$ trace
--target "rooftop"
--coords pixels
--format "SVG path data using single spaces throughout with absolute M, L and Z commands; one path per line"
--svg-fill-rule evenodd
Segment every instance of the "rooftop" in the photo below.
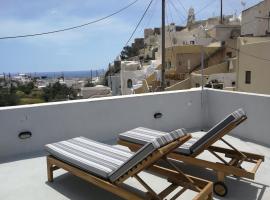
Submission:
M 170 131 L 177 128 L 184 127 L 191 131 L 209 128 L 227 114 L 241 107 L 247 112 L 248 120 L 233 131 L 231 135 L 227 135 L 226 139 L 243 151 L 247 151 L 264 155 L 265 159 L 258 171 L 254 180 L 240 179 L 233 177 L 228 177 L 225 181 L 229 189 L 228 195 L 224 198 L 215 196 L 214 199 L 266 200 L 270 199 L 270 142 L 269 138 L 270 96 L 244 93 L 222 91 L 207 89 L 202 93 L 198 88 L 191 90 L 126 96 L 52 103 L 44 104 L 0 108 L 0 125 L 1 129 L 0 152 L 0 177 L 2 181 L 0 192 L 0 199 L 10 200 L 17 199 L 29 200 L 34 199 L 120 199 L 115 196 L 61 170 L 55 172 L 55 179 L 53 183 L 47 183 L 45 155 L 43 148 L 44 144 L 79 136 L 83 136 L 110 144 L 116 144 L 117 135 L 122 132 L 140 126 L 166 131 Z M 181 169 L 189 174 L 210 180 L 215 181 L 213 172 L 178 163 Z M 146 172 L 142 172 L 142 177 L 153 186 L 156 191 L 160 191 L 168 182 L 164 179 Z M 32 132 L 32 137 L 24 140 L 18 139 L 18 134 L 24 131 Z M 128 179 L 127 184 L 133 186 L 138 186 L 136 180 Z M 156 119 L 152 116 L 157 112 L 163 113 L 162 118 Z M 186 192 L 184 198 L 178 199 L 190 199 L 193 193 Z M 201 158 L 215 159 L 208 154 L 204 153 Z
M 53 183 L 47 183 L 46 166 L 46 160 L 44 156 L 25 159 L 20 159 L 16 161 L 0 164 L 1 180 L 5 180 L 5 184 L 2 185 L 1 189 L 0 198 L 7 200 L 19 199 L 26 200 L 38 199 L 42 200 L 49 199 L 61 200 L 68 199 L 84 200 L 109 199 L 121 199 L 114 195 L 88 183 L 72 175 L 67 173 L 63 170 L 55 172 L 55 178 Z M 225 181 L 229 189 L 229 193 L 226 197 L 226 199 L 249 200 L 268 200 L 270 196 L 270 179 L 270 159 L 267 155 L 270 155 L 270 148 L 244 141 L 232 136 L 227 136 L 227 140 L 229 140 L 242 149 L 266 155 L 266 161 L 262 165 L 257 174 L 255 181 L 246 179 L 239 179 L 232 177 L 227 178 Z M 140 174 L 150 185 L 154 185 L 155 192 L 161 191 L 169 183 L 164 179 L 146 172 Z M 213 172 L 208 171 L 180 164 L 179 165 L 183 171 L 196 176 L 210 180 L 215 181 Z M 144 191 L 134 179 L 130 179 L 126 183 L 131 186 L 140 188 L 140 190 Z M 202 158 L 209 159 L 210 155 L 205 153 Z M 192 197 L 193 193 L 191 192 L 187 192 L 186 197 Z M 223 199 L 223 198 L 216 196 L 214 199 Z

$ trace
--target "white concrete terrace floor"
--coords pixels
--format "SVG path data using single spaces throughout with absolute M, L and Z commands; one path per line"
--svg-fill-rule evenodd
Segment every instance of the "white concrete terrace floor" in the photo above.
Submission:
M 47 183 L 46 164 L 45 156 L 40 157 L 34 157 L 26 159 L 17 159 L 17 160 L 0 164 L 0 178 L 1 182 L 0 191 L 0 199 L 3 200 L 46 200 L 44 199 L 65 200 L 69 199 L 80 200 L 119 199 L 120 198 L 106 191 L 92 185 L 62 170 L 55 171 L 55 178 L 53 183 Z M 234 177 L 228 177 L 225 181 L 229 189 L 227 196 L 222 198 L 217 196 L 213 199 L 244 200 L 270 200 L 270 148 L 250 142 L 245 141 L 231 136 L 224 136 L 228 141 L 242 150 L 265 155 L 265 162 L 263 162 L 256 175 L 255 180 L 242 179 L 238 179 Z M 179 163 L 181 169 L 189 174 L 210 180 L 215 182 L 215 177 L 213 172 Z M 146 172 L 142 172 L 142 176 L 146 182 L 150 184 L 155 190 L 157 192 L 161 191 L 168 183 L 165 179 L 158 177 Z M 185 192 L 181 199 L 189 200 L 194 196 L 194 192 Z M 143 189 L 137 183 L 134 179 L 128 179 L 127 184 Z M 210 154 L 204 153 L 201 158 L 214 159 Z M 222 145 L 220 142 L 216 145 Z

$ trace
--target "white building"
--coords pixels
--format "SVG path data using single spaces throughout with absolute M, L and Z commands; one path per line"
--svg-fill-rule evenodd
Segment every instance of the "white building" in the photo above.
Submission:
M 262 36 L 269 35 L 270 33 L 270 0 L 265 0 L 247 9 L 242 12 L 242 21 L 241 34 L 245 36 Z
M 120 73 L 112 75 L 110 75 L 108 77 L 108 85 L 111 89 L 113 97 L 114 96 L 121 95 L 121 82 Z
M 205 28 L 206 30 L 206 27 L 200 26 L 197 28 L 190 30 L 187 28 L 185 28 L 181 30 L 180 31 L 176 29 L 176 25 L 174 24 L 172 24 L 166 27 L 165 38 L 165 47 L 167 48 L 172 46 L 191 45 L 209 45 L 213 40 L 212 38 L 208 37 Z M 161 34 L 159 37 L 159 44 L 161 44 Z
M 142 86 L 142 81 L 154 73 L 156 73 L 159 80 L 160 78 L 160 70 L 157 69 L 159 62 L 155 60 L 156 61 L 151 61 L 150 65 L 142 66 L 139 62 L 133 61 L 122 61 L 121 64 L 121 70 L 120 74 L 121 84 L 121 91 L 122 95 L 134 94 L 134 89 L 136 89 Z
M 218 24 L 220 25 L 215 25 L 215 26 L 208 30 L 209 35 L 219 41 L 227 41 L 227 40 L 236 38 L 240 36 L 241 34 L 241 26 L 236 24 Z
M 13 77 L 13 79 L 22 83 L 26 83 L 30 81 L 31 81 L 31 77 L 30 76 L 26 74 L 21 73 L 19 74 L 18 75 Z
M 84 99 L 91 98 L 100 97 L 111 96 L 111 89 L 108 87 L 100 85 L 98 85 L 94 87 L 87 87 L 81 88 L 81 94 L 80 94 Z

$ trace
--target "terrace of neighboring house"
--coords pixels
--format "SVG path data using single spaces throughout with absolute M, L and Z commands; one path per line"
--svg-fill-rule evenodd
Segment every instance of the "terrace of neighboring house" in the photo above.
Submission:
M 229 190 L 226 197 L 214 196 L 214 199 L 243 200 L 270 200 L 270 99 L 270 95 L 264 95 L 207 89 L 203 90 L 197 88 L 188 90 L 133 95 L 61 102 L 0 108 L 0 137 L 0 176 L 1 180 L 0 199 L 6 200 L 63 199 L 121 199 L 108 192 L 90 184 L 62 170 L 56 170 L 54 182 L 47 182 L 46 160 L 44 146 L 46 144 L 81 136 L 117 146 L 117 137 L 119 133 L 141 126 L 164 131 L 169 131 L 183 127 L 189 131 L 206 130 L 230 113 L 239 108 L 243 108 L 247 112 L 248 119 L 224 138 L 240 150 L 265 155 L 265 160 L 258 169 L 255 180 L 230 176 L 224 180 Z M 177 165 L 186 173 L 212 181 L 216 181 L 215 172 L 177 162 Z M 154 188 L 157 193 L 169 184 L 166 179 L 147 172 L 141 172 L 141 177 Z M 137 183 L 135 179 L 129 178 L 126 184 L 144 192 L 144 188 Z M 194 196 L 193 192 L 186 192 L 179 199 L 190 199 Z M 201 158 L 215 161 L 213 156 L 206 152 L 201 155 Z M 31 133 L 31 137 L 26 139 L 18 137 L 21 132 Z M 155 113 L 162 113 L 161 118 L 154 118 Z M 219 142 L 215 145 L 224 145 Z M 118 145 L 120 149 L 125 147 Z

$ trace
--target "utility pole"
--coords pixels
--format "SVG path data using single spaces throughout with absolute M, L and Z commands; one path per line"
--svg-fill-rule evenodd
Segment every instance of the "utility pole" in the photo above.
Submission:
M 11 92 L 11 84 L 12 86 L 11 79 L 11 74 L 9 72 L 8 77 L 8 94 L 12 93 Z
M 204 61 L 205 59 L 204 48 L 202 44 L 201 49 L 201 83 L 202 91 L 204 88 Z
M 221 2 L 220 16 L 220 24 L 223 24 L 223 0 L 220 0 Z
M 162 43 L 161 41 L 162 45 L 162 64 L 161 75 L 162 73 L 161 82 L 161 88 L 164 92 L 166 86 L 165 81 L 165 0 L 162 0 Z
M 92 86 L 92 68 L 91 70 L 91 73 L 90 82 Z

